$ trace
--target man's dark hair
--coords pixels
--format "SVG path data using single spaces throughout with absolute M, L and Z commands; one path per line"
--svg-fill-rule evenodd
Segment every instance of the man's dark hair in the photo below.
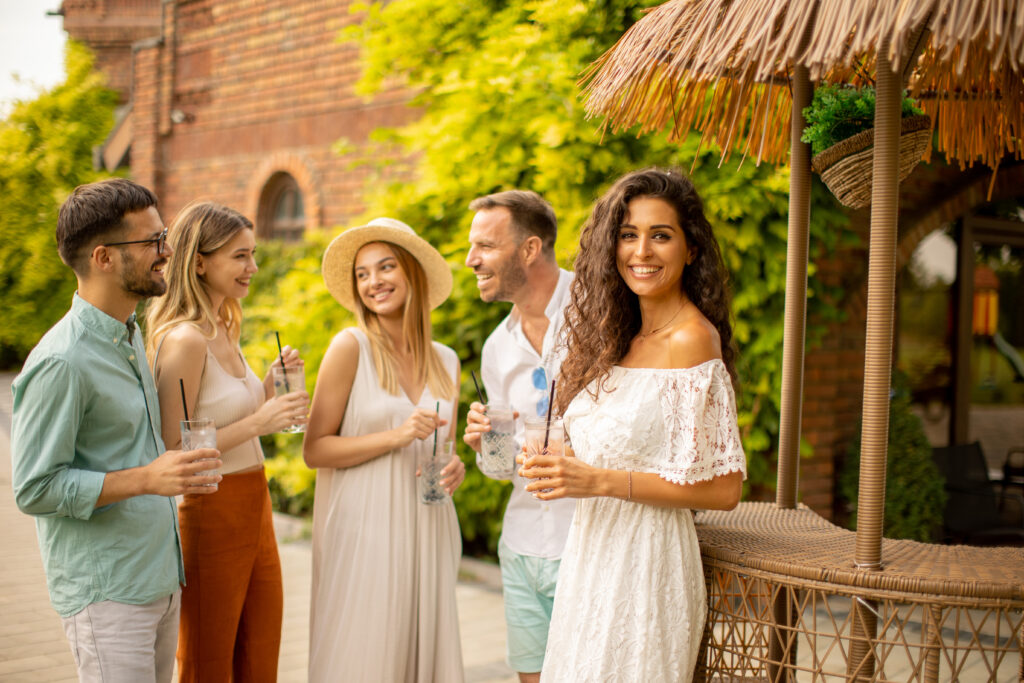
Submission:
M 469 210 L 474 211 L 488 210 L 501 207 L 510 211 L 512 225 L 518 230 L 523 239 L 532 236 L 537 236 L 542 240 L 543 251 L 549 255 L 553 255 L 553 250 L 557 235 L 557 220 L 553 207 L 536 192 L 519 190 L 510 190 L 484 196 L 473 200 L 469 205 Z
M 104 240 L 124 231 L 123 220 L 126 214 L 144 210 L 157 205 L 157 198 L 150 190 L 127 179 L 115 178 L 78 186 L 60 208 L 57 221 L 56 236 L 58 251 L 62 261 L 79 274 L 86 273 L 88 255 L 95 246 Z

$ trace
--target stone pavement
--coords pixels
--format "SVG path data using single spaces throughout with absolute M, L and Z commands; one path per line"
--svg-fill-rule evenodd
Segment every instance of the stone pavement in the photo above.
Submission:
M 0 523 L 2 546 L 0 557 L 0 662 L 0 682 L 77 681 L 76 672 L 60 620 L 49 603 L 33 519 L 17 510 L 13 497 L 9 438 L 11 403 L 10 385 L 15 375 L 0 372 Z M 463 562 L 456 590 L 466 683 L 513 683 L 517 679 L 504 662 L 505 634 L 499 572 L 496 567 L 466 558 Z M 308 646 L 308 614 L 311 554 L 308 540 L 294 540 L 296 524 L 279 517 L 277 524 L 284 581 L 284 612 L 282 645 L 279 666 L 279 682 L 290 683 L 305 681 Z

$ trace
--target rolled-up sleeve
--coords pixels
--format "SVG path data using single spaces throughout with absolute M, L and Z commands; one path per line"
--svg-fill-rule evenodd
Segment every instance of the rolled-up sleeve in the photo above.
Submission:
M 62 358 L 48 358 L 36 363 L 19 376 L 13 387 L 12 452 L 13 485 L 16 503 L 21 511 L 34 516 L 67 517 L 85 520 L 91 517 L 103 486 L 105 473 L 75 468 L 76 436 L 84 415 L 83 387 L 79 374 Z

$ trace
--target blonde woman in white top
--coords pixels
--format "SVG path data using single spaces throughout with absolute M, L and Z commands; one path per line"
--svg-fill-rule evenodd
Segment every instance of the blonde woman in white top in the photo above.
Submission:
M 208 496 L 186 496 L 178 509 L 187 584 L 183 590 L 178 656 L 179 680 L 275 681 L 283 615 L 281 575 L 259 437 L 305 421 L 309 398 L 303 390 L 275 398 L 270 372 L 261 383 L 246 361 L 238 344 L 242 314 L 239 302 L 248 292 L 252 275 L 258 270 L 254 260 L 255 238 L 252 223 L 238 212 L 214 202 L 201 202 L 184 207 L 169 229 L 168 240 L 175 250 L 167 265 L 168 295 L 154 301 L 147 313 L 149 355 L 153 362 L 161 409 L 163 439 L 170 449 L 180 442 L 179 421 L 184 418 L 180 380 L 191 417 L 211 417 L 217 426 L 217 444 L 222 454 L 220 491 Z M 286 367 L 301 364 L 297 351 L 286 346 L 282 354 Z

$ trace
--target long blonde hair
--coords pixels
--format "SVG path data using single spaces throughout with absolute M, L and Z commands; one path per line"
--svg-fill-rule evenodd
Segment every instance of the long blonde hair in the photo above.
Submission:
M 147 354 L 152 363 L 162 336 L 180 323 L 194 324 L 207 339 L 215 339 L 219 322 L 223 323 L 232 342 L 238 343 L 243 311 L 237 299 L 229 297 L 224 300 L 218 312 L 213 310 L 211 301 L 196 271 L 196 256 L 210 254 L 231 240 L 240 230 L 253 228 L 253 223 L 235 210 L 213 202 L 192 202 L 180 211 L 168 229 L 168 241 L 173 251 L 166 268 L 167 291 L 164 296 L 151 299 L 146 312 L 147 334 Z
M 408 282 L 407 292 L 403 311 L 402 332 L 411 350 L 417 382 L 423 382 L 435 397 L 451 398 L 455 397 L 455 386 L 432 342 L 432 329 L 428 304 L 428 282 L 420 264 L 407 250 L 390 242 L 380 241 L 392 251 Z M 377 314 L 367 308 L 358 294 L 355 298 L 358 324 L 369 339 L 373 360 L 382 388 L 391 395 L 400 395 L 396 351 L 389 336 L 383 329 Z M 352 274 L 354 292 L 358 292 L 354 266 Z

